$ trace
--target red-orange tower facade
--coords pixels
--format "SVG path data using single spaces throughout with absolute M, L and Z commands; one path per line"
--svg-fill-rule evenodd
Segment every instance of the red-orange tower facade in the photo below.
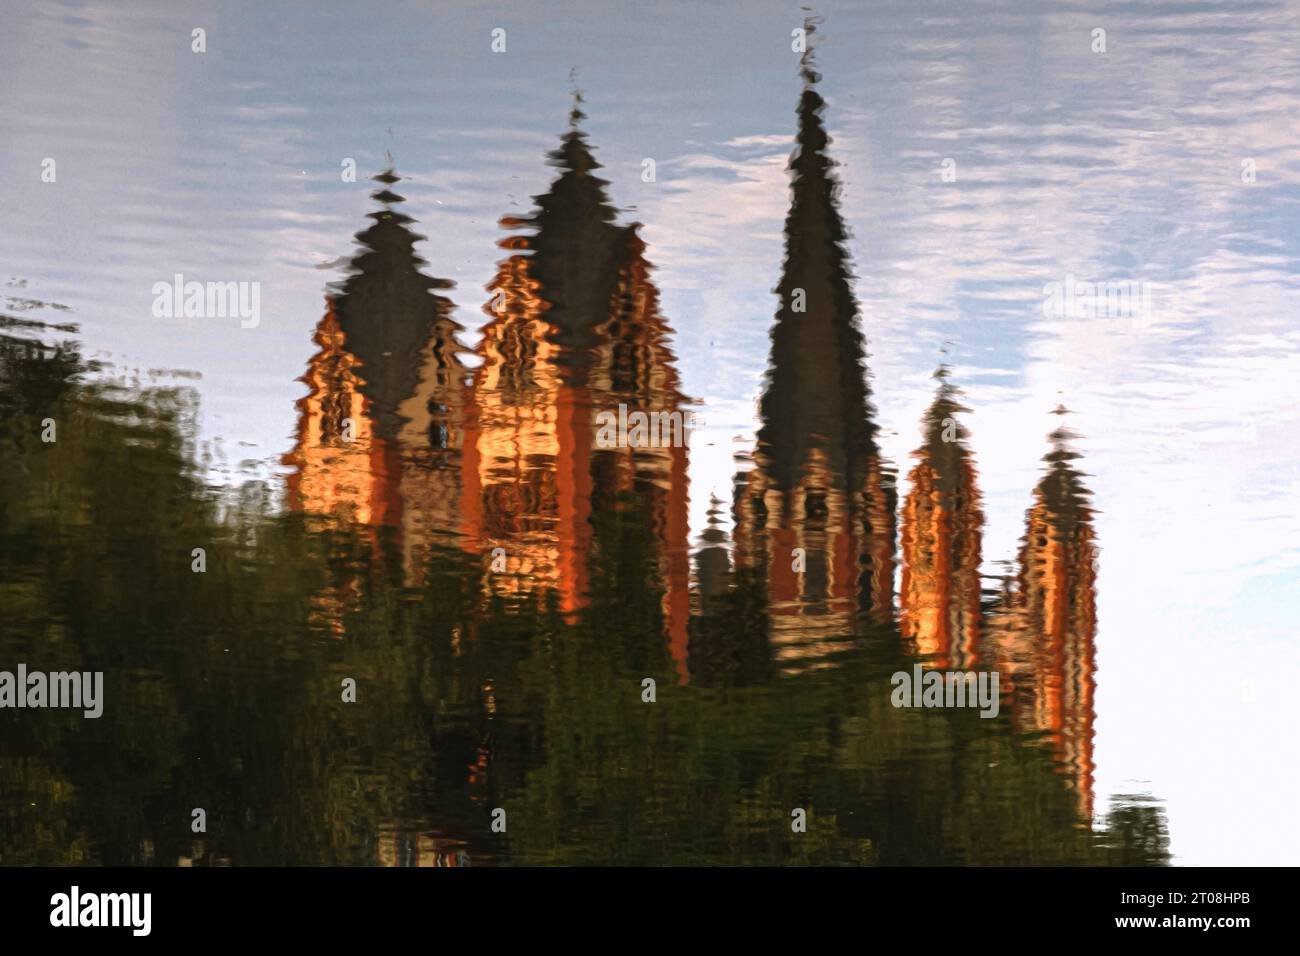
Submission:
M 1044 457 L 1048 469 L 1034 491 L 1021 544 L 1017 580 L 1000 607 L 988 617 L 985 642 L 990 654 L 1009 678 L 1014 720 L 1022 731 L 1044 733 L 1078 798 L 1081 817 L 1090 824 L 1093 810 L 1096 643 L 1096 570 L 1098 557 L 1090 495 L 1073 463 L 1080 456 L 1068 446 L 1074 435 L 1062 425 L 1051 434 L 1052 450 Z
M 689 603 L 687 452 L 684 429 L 666 442 L 599 441 L 602 425 L 611 416 L 668 415 L 685 424 L 686 410 L 665 321 L 636 226 L 617 226 L 575 107 L 571 127 L 549 160 L 560 173 L 529 219 L 503 219 L 506 228 L 531 230 L 501 242 L 508 254 L 488 288 L 490 296 L 467 419 L 463 521 L 465 546 L 484 556 L 488 586 L 497 593 L 521 596 L 557 592 L 561 610 L 572 619 L 588 601 L 590 564 L 601 544 L 594 538 L 594 511 L 633 498 L 656 543 L 659 579 L 646 585 L 663 587 L 667 640 L 683 676 Z
M 969 670 L 976 665 L 981 613 L 981 544 L 983 517 L 974 464 L 965 442 L 966 433 L 956 416 L 968 410 L 958 403 L 956 391 L 947 380 L 946 367 L 935 373 L 941 384 L 924 420 L 925 442 L 914 454 L 916 463 L 908 475 L 909 489 L 902 509 L 901 536 L 900 631 L 932 668 Z

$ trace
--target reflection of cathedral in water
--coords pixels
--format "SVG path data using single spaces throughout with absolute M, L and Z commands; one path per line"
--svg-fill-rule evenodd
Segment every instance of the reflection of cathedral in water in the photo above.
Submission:
M 329 292 L 307 372 L 288 484 L 291 505 L 314 521 L 356 529 L 378 559 L 397 562 L 406 584 L 419 584 L 431 555 L 456 552 L 482 562 L 482 593 L 533 606 L 552 595 L 566 621 L 576 621 L 602 585 L 593 579 L 628 550 L 650 555 L 640 585 L 661 597 L 664 640 L 681 677 L 704 684 L 752 684 L 829 665 L 831 657 L 868 629 L 896 623 L 903 649 L 935 668 L 999 668 L 1017 729 L 1046 738 L 1078 795 L 1082 817 L 1091 819 L 1096 554 L 1090 507 L 1064 428 L 1054 433 L 1047 472 L 1034 492 L 1016 578 L 998 602 L 980 601 L 982 503 L 957 393 L 944 366 L 908 479 L 896 557 L 894 474 L 879 449 L 834 174 L 814 71 L 805 57 L 779 299 L 755 449 L 734 479 L 731 540 L 721 522 L 727 503 L 714 498 L 691 572 L 687 535 L 687 449 L 598 442 L 598 416 L 618 410 L 679 413 L 687 406 L 638 227 L 618 225 L 574 106 L 570 128 L 549 157 L 558 174 L 530 217 L 502 220 L 513 231 L 489 290 L 482 339 L 467 362 L 444 281 L 425 276 L 393 172 L 382 173 L 372 225 L 360 234 L 350 275 Z M 338 635 L 361 584 L 346 572 L 317 600 L 316 619 Z M 383 852 L 397 861 L 410 854 L 395 843 Z M 443 849 L 429 846 L 420 858 L 442 860 Z M 895 563 L 901 570 L 895 616 Z

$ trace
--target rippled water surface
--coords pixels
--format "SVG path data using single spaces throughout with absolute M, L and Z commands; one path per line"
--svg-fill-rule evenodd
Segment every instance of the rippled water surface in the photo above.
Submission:
M 0 670 L 103 672 L 103 714 L 20 708 L 0 711 L 0 863 L 310 864 L 695 863 L 1275 863 L 1295 861 L 1296 748 L 1291 698 L 1300 576 L 1299 352 L 1300 3 L 901 3 L 788 5 L 783 3 L 496 4 L 14 3 L 3 10 L 0 188 Z M 896 706 L 915 668 L 999 675 L 990 707 Z

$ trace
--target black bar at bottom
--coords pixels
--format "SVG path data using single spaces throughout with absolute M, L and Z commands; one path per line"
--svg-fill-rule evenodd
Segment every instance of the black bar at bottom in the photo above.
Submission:
M 732 941 L 841 929 L 871 940 L 878 931 L 918 932 L 921 938 L 997 942 L 1013 933 L 1183 939 L 1196 935 L 1228 943 L 1251 931 L 1286 927 L 1281 911 L 1293 873 L 1282 869 L 1212 868 L 1104 869 L 702 869 L 350 869 L 346 868 L 116 869 L 0 869 L 0 917 L 7 940 L 48 934 L 90 943 L 146 938 L 192 942 L 238 942 L 284 937 L 299 943 L 355 939 L 389 943 L 406 939 L 449 942 L 462 937 L 482 945 L 512 937 L 642 941 L 718 937 Z M 120 894 L 149 894 L 146 937 L 144 897 Z M 115 922 L 117 926 L 85 926 L 85 922 Z

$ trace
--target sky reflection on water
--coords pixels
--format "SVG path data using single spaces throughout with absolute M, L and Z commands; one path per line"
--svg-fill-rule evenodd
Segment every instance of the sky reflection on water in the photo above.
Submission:
M 1286 821 L 1297 790 L 1288 679 L 1300 662 L 1293 638 L 1300 580 L 1297 425 L 1297 223 L 1300 7 L 1293 3 L 945 4 L 826 4 L 816 54 L 870 371 L 881 454 L 906 476 L 941 360 L 961 390 L 983 498 L 985 573 L 1014 558 L 1056 405 L 1067 404 L 1093 498 L 1098 546 L 1096 793 L 1152 792 L 1164 800 L 1178 863 L 1286 862 L 1300 849 Z M 500 216 L 526 215 L 555 173 L 542 162 L 566 124 L 575 64 L 590 137 L 622 222 L 638 222 L 674 341 L 682 392 L 700 400 L 690 454 L 690 540 L 704 531 L 710 493 L 729 500 L 737 452 L 752 449 L 781 269 L 798 78 L 789 35 L 802 16 L 787 4 L 635 5 L 616 17 L 584 14 L 581 4 L 502 5 L 273 8 L 250 2 L 172 10 L 168 5 L 17 4 L 0 39 L 8 76 L 0 198 L 5 295 L 67 306 L 70 313 L 6 304 L 5 313 L 79 324 L 86 353 L 126 369 L 198 371 L 199 432 L 224 480 L 285 476 L 324 285 L 340 278 L 372 202 L 370 176 L 394 160 L 430 275 L 448 277 L 465 345 L 475 345 L 499 258 Z M 232 320 L 156 320 L 150 314 L 151 286 L 174 275 L 262 282 L 262 324 L 253 331 Z M 1044 316 L 1044 286 L 1068 278 L 1150 282 L 1151 313 L 1122 319 Z M 40 160 L 57 157 L 58 184 L 39 183 Z M 191 27 L 207 27 L 208 53 L 190 53 Z M 508 28 L 508 53 L 489 52 L 492 27 Z M 342 158 L 356 158 L 358 183 L 340 181 Z M 1091 51 L 1095 27 L 1106 29 L 1107 52 Z M 644 158 L 656 160 L 656 182 L 641 181 Z M 943 159 L 954 158 L 957 180 L 943 182 Z M 1243 160 L 1254 161 L 1255 182 L 1242 182 Z

